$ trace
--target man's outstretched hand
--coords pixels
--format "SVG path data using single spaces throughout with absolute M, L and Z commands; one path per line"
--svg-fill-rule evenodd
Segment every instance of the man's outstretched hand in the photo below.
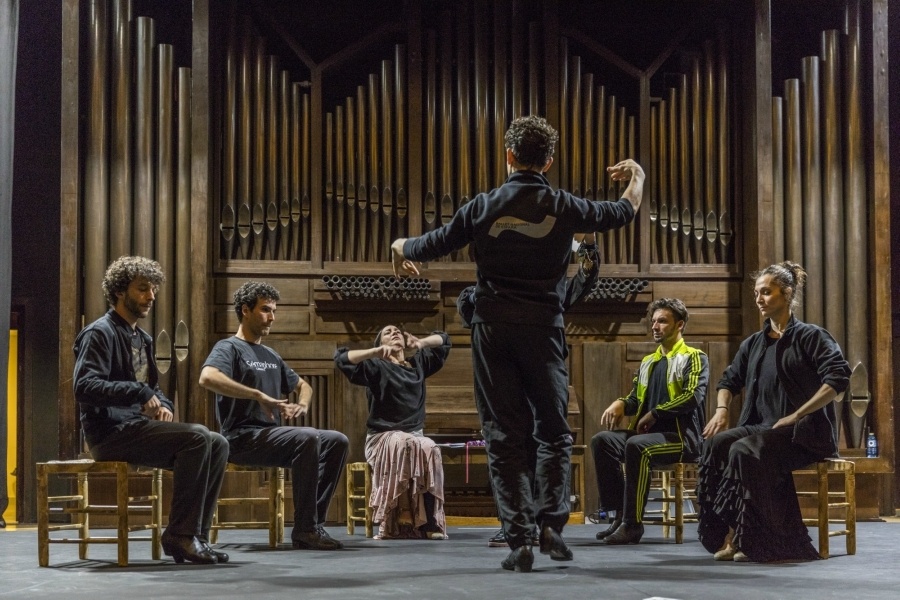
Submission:
M 403 254 L 403 248 L 406 238 L 399 238 L 391 244 L 392 263 L 394 276 L 398 278 L 405 276 L 415 276 L 419 275 L 419 271 L 415 263 L 405 258 Z
M 637 176 L 642 179 L 646 176 L 641 166 L 632 159 L 625 159 L 612 166 L 607 167 L 607 171 L 613 181 L 628 181 Z

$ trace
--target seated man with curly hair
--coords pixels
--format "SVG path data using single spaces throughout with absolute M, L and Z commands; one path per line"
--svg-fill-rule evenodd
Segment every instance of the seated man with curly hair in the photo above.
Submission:
M 74 389 L 84 435 L 92 456 L 99 461 L 125 461 L 132 464 L 173 470 L 173 493 L 168 525 L 161 539 L 164 552 L 180 563 L 186 561 L 205 564 L 227 562 L 229 555 L 211 548 L 208 536 L 228 457 L 228 444 L 222 436 L 199 424 L 173 423 L 174 406 L 158 386 L 158 371 L 155 363 L 152 336 L 137 326 L 138 320 L 148 315 L 164 275 L 159 263 L 143 257 L 122 256 L 109 266 L 102 283 L 103 291 L 111 308 L 106 314 L 84 328 L 75 340 Z
M 230 447 L 230 462 L 237 464 L 291 468 L 294 509 L 294 524 L 291 537 L 294 549 L 333 550 L 343 548 L 342 544 L 330 536 L 324 528 L 328 508 L 345 463 L 348 446 L 348 437 L 337 431 L 282 425 L 283 420 L 300 417 L 307 413 L 313 392 L 312 387 L 284 362 L 279 354 L 261 343 L 263 337 L 269 334 L 280 295 L 277 289 L 267 283 L 250 281 L 242 285 L 233 295 L 234 307 L 239 323 L 237 334 L 216 343 L 204 364 L 200 376 L 200 385 L 216 394 L 217 419 Z M 288 403 L 285 398 L 292 392 L 298 392 L 299 404 Z

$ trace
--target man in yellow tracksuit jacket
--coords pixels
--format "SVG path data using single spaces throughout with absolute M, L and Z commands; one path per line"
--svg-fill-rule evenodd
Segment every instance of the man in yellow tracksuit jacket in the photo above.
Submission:
M 660 344 L 655 352 L 643 358 L 629 395 L 614 401 L 601 417 L 601 425 L 610 429 L 596 434 L 591 441 L 600 498 L 601 509 L 616 515 L 609 528 L 598 533 L 596 538 L 610 545 L 638 543 L 643 535 L 642 519 L 647 497 L 651 469 L 658 465 L 697 460 L 702 439 L 702 431 L 705 421 L 705 403 L 709 373 L 707 356 L 701 351 L 686 344 L 681 336 L 689 316 L 684 303 L 679 299 L 661 298 L 651 304 L 648 311 L 652 336 Z M 615 429 L 626 414 L 632 416 L 627 429 Z M 625 466 L 624 476 L 621 467 L 623 462 Z

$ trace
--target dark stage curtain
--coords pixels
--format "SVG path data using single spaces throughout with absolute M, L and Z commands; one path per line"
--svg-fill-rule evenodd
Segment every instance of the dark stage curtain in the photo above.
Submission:
M 18 0 L 0 0 L 0 371 L 3 375 L 3 383 L 0 387 L 0 480 L 0 520 L 9 503 L 9 495 L 7 487 L 7 390 L 6 377 L 9 355 L 9 321 L 11 305 L 11 261 L 12 243 L 11 218 L 13 172 L 15 74 L 16 69 L 18 10 Z

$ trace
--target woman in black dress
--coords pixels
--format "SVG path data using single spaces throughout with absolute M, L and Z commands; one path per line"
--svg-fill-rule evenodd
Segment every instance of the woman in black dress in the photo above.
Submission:
M 719 382 L 716 411 L 704 430 L 705 440 L 699 465 L 698 496 L 700 519 L 698 531 L 702 544 L 718 560 L 767 562 L 786 560 L 811 560 L 819 558 L 801 517 L 791 471 L 837 454 L 836 424 L 833 399 L 847 387 L 850 370 L 835 339 L 822 327 L 802 322 L 793 315 L 793 309 L 799 304 L 807 274 L 797 263 L 785 262 L 769 266 L 755 274 L 754 300 L 765 319 L 763 329 L 746 339 Z M 743 390 L 744 400 L 736 428 L 726 430 L 731 399 Z

